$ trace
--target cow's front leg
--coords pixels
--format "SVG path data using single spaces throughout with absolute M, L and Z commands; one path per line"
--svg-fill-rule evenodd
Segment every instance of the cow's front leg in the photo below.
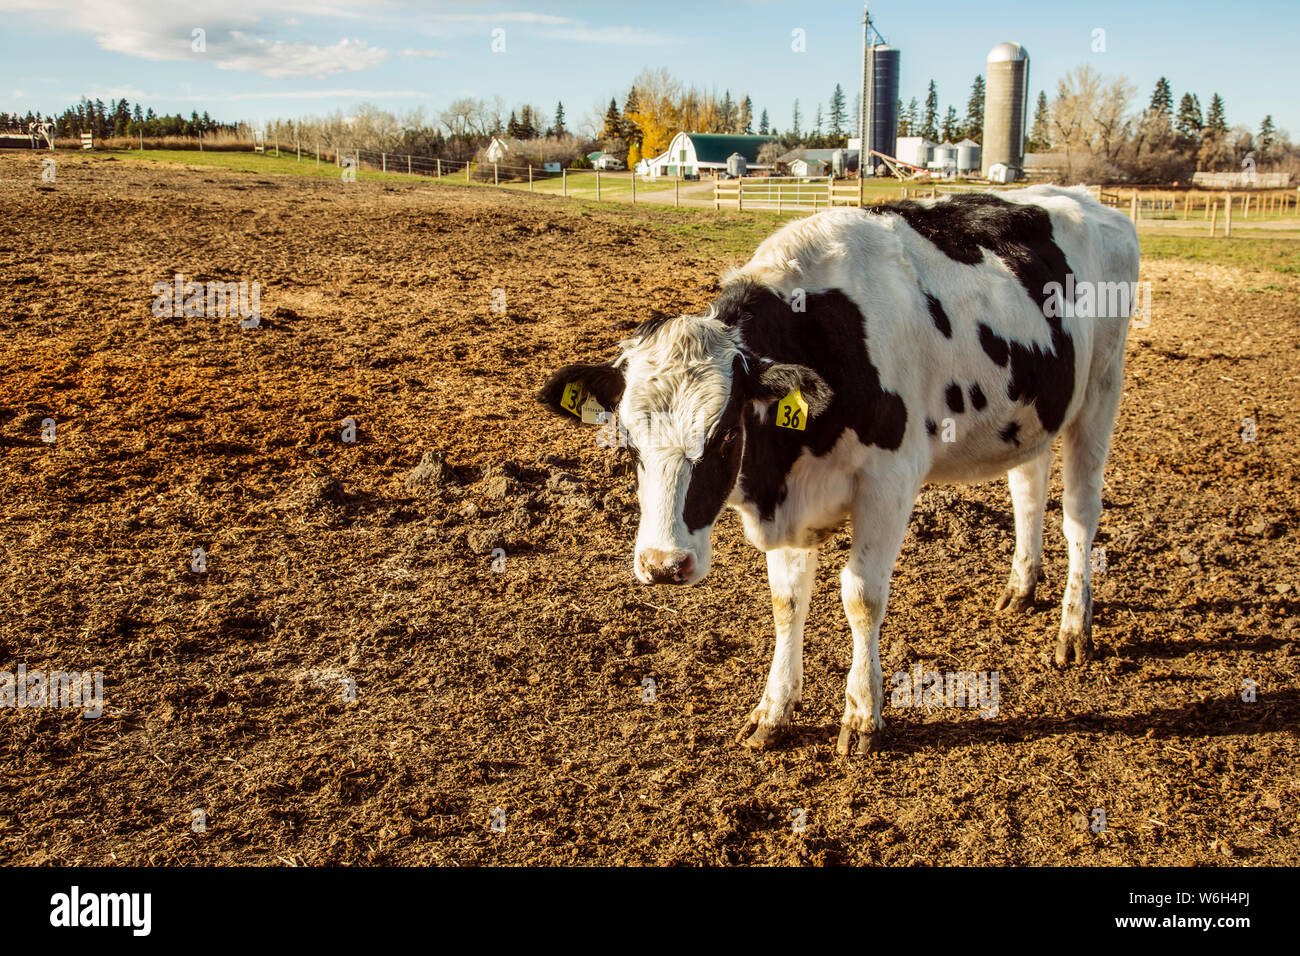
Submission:
M 1043 453 L 1011 470 L 1008 477 L 1014 508 L 1016 541 L 1014 560 L 1009 579 L 1001 596 L 996 605 L 998 611 L 1021 613 L 1032 607 L 1036 588 L 1041 574 L 1042 545 L 1044 514 L 1047 500 L 1052 456 L 1050 443 Z
M 869 489 L 855 506 L 851 555 L 841 574 L 842 598 L 853 635 L 853 659 L 846 686 L 845 710 L 837 745 L 838 754 L 848 754 L 851 748 L 861 755 L 878 745 L 883 725 L 882 710 L 884 689 L 879 655 L 879 635 L 889 594 L 890 580 L 920 483 L 901 479 L 873 480 Z
M 737 741 L 752 749 L 763 749 L 779 740 L 789 728 L 792 712 L 801 699 L 803 670 L 803 631 L 814 584 L 818 550 L 786 548 L 766 552 L 776 634 L 774 654 L 764 694 L 758 705 L 751 713 L 746 725 L 737 736 Z

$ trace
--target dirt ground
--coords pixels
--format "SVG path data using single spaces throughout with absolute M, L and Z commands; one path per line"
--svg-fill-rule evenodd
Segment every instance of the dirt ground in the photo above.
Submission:
M 1169 261 L 1143 263 L 1155 291 L 1152 325 L 1133 331 L 1099 538 L 1108 566 L 1095 582 L 1097 661 L 1060 673 L 1051 664 L 1065 564 L 1057 466 L 1047 521 L 1046 582 L 1030 615 L 1007 618 L 992 610 L 1008 571 L 1014 530 L 1005 482 L 927 490 L 918 504 L 895 576 L 881 647 L 886 675 L 913 667 L 1000 673 L 1000 713 L 885 706 L 890 733 L 882 753 L 845 759 L 833 753 L 852 647 L 837 592 L 847 533 L 828 543 L 807 632 L 805 704 L 789 742 L 757 755 L 732 742 L 761 691 L 774 639 L 762 560 L 729 513 L 717 525 L 713 573 L 692 590 L 638 588 L 629 571 L 637 502 L 626 457 L 541 411 L 532 398 L 545 373 L 571 360 L 603 358 L 638 320 L 705 306 L 727 261 L 701 250 L 690 229 L 743 220 L 707 212 L 598 207 L 481 189 L 281 179 L 68 155 L 45 185 L 32 155 L 0 155 L 0 669 L 103 670 L 105 710 L 97 720 L 66 709 L 0 709 L 0 862 L 31 864 L 1300 864 L 1297 427 L 1300 416 L 1300 277 Z M 152 285 L 181 272 L 187 279 L 261 282 L 262 325 L 242 330 L 236 318 L 154 318 Z M 1254 443 L 1239 435 L 1245 417 L 1258 423 Z M 44 419 L 56 420 L 55 442 L 41 440 Z

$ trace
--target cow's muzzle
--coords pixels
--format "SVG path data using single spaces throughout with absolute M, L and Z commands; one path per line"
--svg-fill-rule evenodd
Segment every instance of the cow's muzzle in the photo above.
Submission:
M 690 552 L 682 550 L 665 551 L 657 549 L 645 549 L 638 554 L 637 559 L 638 576 L 643 582 L 651 584 L 673 584 L 680 585 L 692 583 L 696 567 L 694 556 Z

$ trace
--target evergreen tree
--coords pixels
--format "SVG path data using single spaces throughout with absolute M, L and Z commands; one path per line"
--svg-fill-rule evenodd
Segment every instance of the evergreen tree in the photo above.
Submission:
M 915 136 L 920 135 L 920 104 L 916 97 L 912 97 L 905 109 L 900 110 L 900 129 L 906 128 L 907 133 L 899 135 Z
M 1050 149 L 1051 140 L 1050 110 L 1045 91 L 1040 91 L 1035 108 L 1029 140 L 1026 146 L 1027 152 L 1044 152 Z
M 983 120 L 986 90 L 985 81 L 983 75 L 977 75 L 973 81 L 967 105 L 965 122 L 960 133 L 962 137 L 971 139 L 981 143 L 983 135 Z
M 723 102 L 720 107 L 720 112 L 721 132 L 728 133 L 735 133 L 736 107 L 731 97 L 729 90 L 726 89 Z
M 1174 127 L 1180 146 L 1198 148 L 1204 124 L 1202 113 L 1198 98 L 1193 94 L 1185 92 L 1180 101 Z
M 738 125 L 741 133 L 748 135 L 753 135 L 753 105 L 750 96 L 746 95 L 741 104 Z
M 622 138 L 623 128 L 622 119 L 619 112 L 615 98 L 611 97 L 610 103 L 604 118 L 604 123 L 601 136 L 605 141 Z
M 565 112 L 562 102 L 557 102 L 557 105 L 553 127 L 553 135 L 558 138 L 566 135 L 567 131 L 564 125 Z
M 947 142 L 955 142 L 959 137 L 960 127 L 956 108 L 950 105 L 947 110 L 942 124 L 940 133 L 943 140 Z
M 759 133 L 761 135 L 769 135 L 770 128 L 769 121 L 769 115 L 767 110 L 763 109 L 760 116 Z
M 1204 128 L 1206 133 L 1212 134 L 1221 139 L 1226 136 L 1228 129 L 1224 104 L 1220 95 L 1216 92 L 1213 96 L 1206 118 Z
M 630 144 L 640 144 L 644 138 L 642 132 L 633 118 L 633 114 L 639 110 L 639 103 L 636 90 L 633 86 L 629 91 L 625 100 L 622 117 L 623 139 Z
M 1261 124 L 1259 131 L 1258 145 L 1261 158 L 1265 158 L 1276 139 L 1276 130 L 1270 114 L 1265 117 Z
M 796 98 L 793 105 L 792 122 L 789 135 L 798 140 L 801 135 L 800 125 L 802 120 L 799 104 L 799 100 Z
M 837 83 L 830 99 L 829 121 L 831 135 L 838 138 L 844 136 L 846 116 L 845 94 L 841 85 Z
M 517 118 L 516 112 L 512 110 L 509 117 L 506 128 L 507 136 L 514 139 L 520 138 L 520 124 Z
M 937 125 L 939 104 L 937 94 L 936 83 L 932 79 L 929 84 L 925 105 L 920 135 L 932 140 L 936 139 L 938 135 Z
M 1163 75 L 1157 81 L 1148 110 L 1173 118 L 1173 99 L 1169 81 Z

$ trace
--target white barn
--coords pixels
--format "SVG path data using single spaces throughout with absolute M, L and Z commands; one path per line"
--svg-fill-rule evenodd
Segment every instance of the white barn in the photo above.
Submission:
M 662 176 L 694 178 L 705 172 L 716 176 L 725 175 L 728 157 L 737 152 L 745 158 L 748 170 L 770 170 L 772 166 L 758 163 L 758 151 L 765 143 L 775 140 L 769 136 L 689 133 L 681 132 L 676 135 L 662 154 L 647 161 L 644 167 L 649 178 L 654 179 Z M 642 167 L 638 163 L 638 172 Z

